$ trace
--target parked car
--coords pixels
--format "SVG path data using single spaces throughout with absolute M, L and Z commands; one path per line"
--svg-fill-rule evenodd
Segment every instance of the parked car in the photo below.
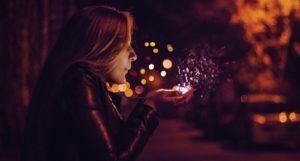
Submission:
M 299 145 L 300 141 L 300 117 L 299 106 L 297 107 L 289 105 L 286 97 L 282 95 L 270 94 L 250 94 L 246 95 L 241 95 L 241 107 L 240 111 L 233 122 L 232 121 L 233 126 L 231 135 L 234 140 L 240 143 L 255 144 L 272 144 L 272 145 L 276 144 L 287 145 L 292 146 Z

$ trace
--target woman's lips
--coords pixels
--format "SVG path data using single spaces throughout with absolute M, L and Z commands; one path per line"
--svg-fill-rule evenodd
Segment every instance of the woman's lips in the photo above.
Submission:
M 129 71 L 130 70 L 126 68 L 125 70 L 125 74 L 127 74 Z

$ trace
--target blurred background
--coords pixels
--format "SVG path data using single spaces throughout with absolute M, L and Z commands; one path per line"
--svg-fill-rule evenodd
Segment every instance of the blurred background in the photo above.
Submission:
M 184 56 L 183 51 L 199 44 L 208 44 L 216 48 L 225 47 L 223 62 L 229 62 L 230 70 L 225 70 L 226 77 L 220 80 L 214 91 L 208 93 L 202 98 L 195 96 L 189 104 L 183 107 L 172 107 L 163 105 L 160 109 L 160 125 L 139 157 L 138 161 L 177 161 L 185 160 L 198 161 L 202 160 L 213 161 L 239 160 L 244 161 L 252 160 L 293 161 L 299 160 L 300 156 L 300 17 L 300 0 L 171 0 L 25 0 L 0 0 L 0 137 L 0 161 L 19 161 L 19 149 L 21 142 L 26 110 L 30 100 L 31 94 L 42 67 L 62 27 L 75 11 L 88 5 L 109 5 L 131 12 L 136 19 L 136 30 L 133 41 L 138 58 L 128 76 L 128 82 L 122 85 L 108 84 L 110 91 L 122 96 L 122 112 L 126 117 L 136 102 L 134 97 L 141 96 L 151 90 L 159 88 L 172 88 L 178 83 L 176 79 L 176 67 L 178 63 L 178 59 Z

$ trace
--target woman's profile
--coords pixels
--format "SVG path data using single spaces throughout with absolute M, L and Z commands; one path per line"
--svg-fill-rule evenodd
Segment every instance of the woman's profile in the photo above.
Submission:
M 177 103 L 185 103 L 193 96 L 192 91 L 185 94 L 172 90 L 160 89 L 148 93 L 144 99 L 138 103 L 126 121 L 122 118 L 117 105 L 110 95 L 105 84 L 106 82 L 119 83 L 126 83 L 126 73 L 131 69 L 131 63 L 136 60 L 137 56 L 131 45 L 131 38 L 134 25 L 134 21 L 130 13 L 106 6 L 93 6 L 82 9 L 74 14 L 63 29 L 47 59 L 33 93 L 29 107 L 27 111 L 22 157 L 22 161 L 133 161 L 140 153 L 158 124 L 157 110 L 159 110 L 158 102 Z

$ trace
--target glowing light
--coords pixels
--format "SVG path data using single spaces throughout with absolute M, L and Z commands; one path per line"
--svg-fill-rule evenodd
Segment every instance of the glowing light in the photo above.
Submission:
M 161 73 L 160 73 L 162 77 L 165 77 L 166 75 L 166 71 L 161 71 Z
M 142 79 L 141 82 L 142 85 L 144 85 L 148 82 L 147 81 L 146 79 Z
M 296 113 L 295 112 L 291 112 L 289 115 L 289 119 L 292 121 L 295 121 L 296 119 Z
M 145 69 L 143 68 L 140 69 L 140 74 L 145 74 Z
M 172 88 L 172 90 L 174 90 L 178 89 L 178 86 L 176 85 L 175 84 Z
M 154 68 L 154 64 L 151 64 L 148 66 L 150 70 L 153 70 Z
M 159 51 L 159 49 L 155 48 L 153 49 L 153 53 L 157 54 Z
M 138 94 L 142 94 L 144 91 L 144 87 L 139 85 L 140 86 L 136 86 L 135 88 L 135 92 Z
M 283 123 L 287 122 L 287 114 L 285 112 L 281 112 L 279 115 L 279 120 L 282 124 Z
M 126 83 L 125 83 L 128 89 L 129 87 L 130 89 L 130 83 L 126 81 Z
M 164 60 L 163 61 L 163 67 L 166 69 L 170 69 L 172 66 L 173 65 L 171 60 L 170 59 L 166 59 Z
M 105 84 L 106 84 L 107 89 L 110 89 L 110 85 L 107 81 Z
M 157 44 L 154 42 L 150 42 L 150 46 L 153 47 Z
M 281 84 L 277 82 L 277 78 L 272 74 L 269 74 L 273 68 L 277 68 L 280 73 L 279 75 L 284 74 L 286 63 L 288 56 L 281 56 L 286 54 L 288 50 L 287 46 L 290 42 L 290 40 L 292 33 L 292 24 L 294 20 L 290 17 L 295 15 L 295 19 L 299 19 L 300 4 L 299 0 L 290 1 L 282 0 L 257 0 L 253 1 L 243 0 L 235 0 L 236 9 L 231 16 L 231 23 L 241 25 L 244 29 L 245 32 L 243 36 L 245 41 L 253 46 L 252 52 L 247 57 L 247 63 L 244 64 L 245 67 L 241 71 L 238 77 L 239 81 L 245 83 L 252 90 L 263 89 L 267 90 L 276 88 Z M 274 57 L 279 57 L 282 58 L 275 63 L 271 58 L 268 50 L 271 46 L 275 50 L 271 53 L 275 53 Z M 261 61 L 266 66 L 268 71 L 259 71 Z M 271 36 L 264 36 L 269 34 Z
M 111 88 L 110 89 L 111 92 L 115 93 L 119 92 L 119 85 L 117 84 L 113 84 Z
M 257 114 L 253 115 L 253 120 L 258 123 L 260 124 L 264 124 L 266 121 L 266 120 L 265 116 Z
M 181 92 L 183 94 L 187 93 L 190 89 L 191 91 L 191 86 L 182 87 L 178 86 L 177 86 L 175 90 Z
M 150 82 L 154 81 L 154 76 L 152 75 L 150 76 L 149 77 L 149 81 L 152 81 Z
M 126 91 L 127 87 L 127 85 L 125 84 L 120 84 L 119 86 L 118 84 L 118 89 L 121 93 L 122 92 Z
M 145 42 L 144 45 L 146 47 L 150 46 L 149 45 L 149 42 Z
M 132 89 L 127 89 L 124 93 L 126 97 L 130 97 L 134 94 L 133 93 Z
M 173 52 L 174 50 L 173 46 L 171 44 L 167 44 L 167 49 L 169 52 Z

